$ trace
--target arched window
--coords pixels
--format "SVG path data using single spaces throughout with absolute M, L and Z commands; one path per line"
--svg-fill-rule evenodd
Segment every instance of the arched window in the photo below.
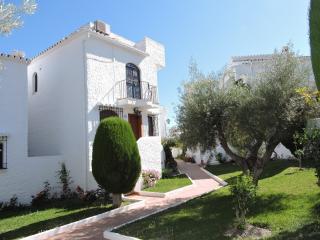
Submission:
M 129 64 L 126 64 L 126 79 L 127 93 L 127 97 L 130 98 L 134 98 L 141 99 L 141 95 L 140 78 L 140 72 L 139 68 L 135 65 L 131 63 L 127 63 Z
M 33 75 L 33 93 L 37 93 L 38 91 L 38 75 L 39 74 L 35 73 Z

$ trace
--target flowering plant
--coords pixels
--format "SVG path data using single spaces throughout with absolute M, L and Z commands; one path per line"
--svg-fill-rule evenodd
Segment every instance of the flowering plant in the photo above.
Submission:
M 160 173 L 158 171 L 154 170 L 143 170 L 142 173 L 143 183 L 144 188 L 153 187 L 160 178 Z

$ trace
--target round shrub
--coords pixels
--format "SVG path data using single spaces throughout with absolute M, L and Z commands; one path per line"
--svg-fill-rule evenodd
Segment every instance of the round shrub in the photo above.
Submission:
M 93 175 L 98 184 L 102 186 L 106 190 L 110 192 L 114 195 L 119 195 L 130 192 L 134 187 L 139 177 L 141 169 L 141 164 L 140 157 L 135 137 L 128 122 L 117 117 L 110 117 L 101 121 L 96 133 L 93 145 L 92 168 Z

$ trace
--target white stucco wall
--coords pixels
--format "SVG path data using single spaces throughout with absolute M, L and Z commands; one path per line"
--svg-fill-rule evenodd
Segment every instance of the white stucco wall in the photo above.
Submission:
M 216 159 L 216 155 L 217 153 L 221 153 L 224 158 L 228 161 L 232 160 L 231 159 L 230 156 L 228 156 L 220 144 L 218 144 L 214 150 L 201 152 L 199 148 L 193 149 L 188 149 L 186 153 L 186 156 L 190 157 L 194 157 L 195 162 L 200 165 L 202 160 L 204 164 L 214 165 L 219 163 Z M 275 153 L 272 154 L 272 157 L 276 157 L 279 159 L 289 159 L 294 158 L 293 154 L 284 145 L 280 143 L 275 149 Z
M 0 118 L 0 134 L 8 136 L 7 143 L 7 154 L 8 169 L 0 169 L 0 201 L 5 200 L 14 194 L 23 190 L 23 184 L 22 180 L 26 166 L 27 148 L 27 67 L 26 63 L 22 61 L 8 60 L 0 58 L 1 63 L 3 68 L 0 72 L 0 107 L 1 111 Z M 11 187 L 12 183 L 15 185 Z
M 162 162 L 164 162 L 163 153 L 162 155 L 163 150 L 163 146 L 161 144 L 161 138 L 159 137 L 141 137 L 137 142 L 141 159 L 141 164 L 142 170 L 155 170 L 159 172 L 161 175 L 162 169 Z
M 290 159 L 295 158 L 294 156 L 289 149 L 287 149 L 284 145 L 280 143 L 275 149 L 274 154 L 273 152 L 272 157 L 277 157 L 279 159 Z
M 8 155 L 9 165 L 7 170 L 0 170 L 0 189 L 1 193 L 0 198 L 0 202 L 8 202 L 14 195 L 18 197 L 18 202 L 25 204 L 30 204 L 32 195 L 34 196 L 42 190 L 43 190 L 44 182 L 47 181 L 49 182 L 52 188 L 52 193 L 57 192 L 61 192 L 58 184 L 57 173 L 60 167 L 61 157 L 59 156 L 51 156 L 31 157 L 27 157 L 16 164 L 15 159 Z
M 192 149 L 188 149 L 185 156 L 194 158 L 196 164 L 201 164 L 203 160 L 204 165 L 205 164 L 214 165 L 219 163 L 216 159 L 216 154 L 221 153 L 224 158 L 228 161 L 230 160 L 230 157 L 226 154 L 224 150 L 221 146 L 219 143 L 214 150 L 208 150 L 203 152 L 199 149 L 201 148 Z
M 58 162 L 62 159 L 59 157 L 49 157 L 27 158 L 27 146 L 28 114 L 27 110 L 28 106 L 27 95 L 27 65 L 24 61 L 0 59 L 3 69 L 0 73 L 0 107 L 1 111 L 0 118 L 0 135 L 8 136 L 6 152 L 8 169 L 0 169 L 0 202 L 6 202 L 14 195 L 18 196 L 18 201 L 24 203 L 30 203 L 31 199 L 31 195 L 34 195 L 42 190 L 43 182 L 47 180 L 54 186 L 56 184 L 55 173 L 58 169 Z
M 85 87 L 85 64 L 83 51 L 85 36 L 62 43 L 60 47 L 50 50 L 32 61 L 28 69 L 29 89 L 28 87 L 29 103 L 29 156 L 57 155 L 61 155 L 71 173 L 71 177 L 75 184 L 80 186 L 85 189 L 87 182 L 86 178 L 87 174 L 86 122 L 85 117 L 86 96 Z M 38 74 L 38 92 L 33 94 L 32 85 L 32 76 L 36 71 Z

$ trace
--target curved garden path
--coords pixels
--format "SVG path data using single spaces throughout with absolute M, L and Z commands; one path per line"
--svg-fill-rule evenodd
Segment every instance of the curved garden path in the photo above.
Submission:
M 192 179 L 193 183 L 192 187 L 185 188 L 181 191 L 178 191 L 163 198 L 147 197 L 136 195 L 129 196 L 132 199 L 141 200 L 145 200 L 145 206 L 138 206 L 136 208 L 123 213 L 120 213 L 115 216 L 105 218 L 89 224 L 78 226 L 74 228 L 50 238 L 44 236 L 39 239 L 62 240 L 67 240 L 71 239 L 84 240 L 88 239 L 103 240 L 103 231 L 113 229 L 125 224 L 148 216 L 165 210 L 169 208 L 173 207 L 217 189 L 223 186 L 223 185 L 210 176 L 195 164 L 186 163 L 182 161 L 177 161 L 180 171 L 186 173 Z

